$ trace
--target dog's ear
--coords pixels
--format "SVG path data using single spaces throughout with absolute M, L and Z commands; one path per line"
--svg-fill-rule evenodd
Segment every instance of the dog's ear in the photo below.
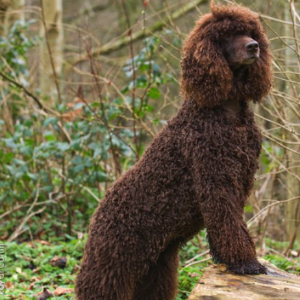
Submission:
M 181 64 L 182 70 L 181 88 L 183 96 L 187 99 L 195 99 L 201 107 L 213 107 L 221 104 L 228 99 L 228 95 L 232 88 L 232 78 L 233 76 L 228 64 L 222 53 L 221 48 L 217 39 L 206 31 L 206 27 L 209 27 L 209 14 L 207 19 L 204 16 L 187 38 L 184 45 Z

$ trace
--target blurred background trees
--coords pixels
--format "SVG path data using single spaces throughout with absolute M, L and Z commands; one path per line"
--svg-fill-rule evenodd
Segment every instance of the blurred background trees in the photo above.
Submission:
M 56 238 L 63 240 L 80 239 L 87 230 L 90 217 L 112 183 L 138 160 L 153 137 L 178 110 L 182 102 L 180 94 L 180 49 L 187 33 L 191 30 L 199 16 L 209 11 L 209 2 L 205 0 L 85 0 L 0 0 L 0 239 L 21 242 L 39 239 L 48 240 Z M 273 54 L 274 85 L 270 94 L 260 106 L 253 106 L 257 121 L 264 136 L 262 153 L 255 188 L 246 208 L 246 215 L 250 229 L 263 253 L 275 253 L 274 243 L 280 243 L 280 253 L 286 257 L 299 257 L 300 247 L 300 162 L 299 158 L 300 132 L 299 87 L 300 61 L 300 27 L 299 4 L 294 0 L 263 1 L 236 1 L 259 13 L 269 38 Z M 197 241 L 185 253 L 198 251 L 203 242 L 200 236 Z M 233 2 L 221 0 L 216 2 L 222 4 Z

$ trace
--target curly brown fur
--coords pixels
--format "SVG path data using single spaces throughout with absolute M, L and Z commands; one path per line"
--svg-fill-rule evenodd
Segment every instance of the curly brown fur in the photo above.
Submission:
M 252 274 L 265 273 L 266 269 L 256 261 L 255 248 L 243 218 L 243 209 L 252 188 L 261 147 L 261 135 L 254 122 L 253 114 L 248 105 L 249 99 L 257 102 L 269 91 L 271 79 L 270 70 L 270 56 L 267 41 L 257 16 L 247 9 L 239 6 L 212 7 L 212 14 L 202 17 L 186 41 L 183 52 L 182 67 L 182 90 L 186 99 L 180 111 L 154 139 L 139 162 L 119 179 L 107 193 L 105 198 L 96 211 L 93 217 L 81 269 L 77 277 L 76 292 L 78 300 L 171 300 L 175 298 L 177 287 L 178 252 L 181 246 L 206 226 L 212 256 L 217 263 L 226 263 L 231 271 L 240 274 Z M 260 48 L 260 57 L 253 63 L 240 68 L 231 66 L 224 56 L 221 45 L 230 34 L 234 36 L 242 36 L 238 44 L 249 39 L 257 41 Z

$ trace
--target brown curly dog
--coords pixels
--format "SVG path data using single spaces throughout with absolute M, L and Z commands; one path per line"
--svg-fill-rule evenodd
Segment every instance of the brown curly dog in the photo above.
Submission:
M 139 162 L 121 177 L 108 192 L 93 217 L 81 269 L 77 277 L 76 292 L 78 300 L 174 300 L 177 290 L 178 252 L 182 245 L 202 229 L 206 228 L 212 257 L 216 263 L 225 263 L 230 270 L 238 274 L 253 274 L 266 273 L 266 268 L 257 262 L 254 244 L 243 220 L 243 209 L 252 188 L 261 148 L 261 135 L 254 122 L 254 116 L 248 105 L 249 101 L 259 102 L 271 87 L 271 58 L 267 40 L 257 14 L 240 6 L 212 6 L 212 13 L 203 16 L 188 37 L 183 50 L 182 67 L 182 92 L 186 100 L 179 112 L 154 139 Z

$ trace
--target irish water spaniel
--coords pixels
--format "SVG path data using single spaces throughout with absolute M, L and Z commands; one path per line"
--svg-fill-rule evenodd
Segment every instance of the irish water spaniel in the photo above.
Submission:
M 77 277 L 76 292 L 78 300 L 171 300 L 175 298 L 177 287 L 178 250 L 201 229 L 206 228 L 211 254 L 215 262 L 226 264 L 230 270 L 238 274 L 253 274 L 266 273 L 266 268 L 257 261 L 254 244 L 243 220 L 243 209 L 252 188 L 261 148 L 261 135 L 255 124 L 253 114 L 248 105 L 250 101 L 259 102 L 271 87 L 271 74 L 270 70 L 271 58 L 267 40 L 257 14 L 241 6 L 211 6 L 212 13 L 203 16 L 186 39 L 182 55 L 182 92 L 186 100 L 177 114 L 154 139 L 139 162 L 121 177 L 107 193 L 105 198 L 96 211 L 93 217 L 81 269 Z

